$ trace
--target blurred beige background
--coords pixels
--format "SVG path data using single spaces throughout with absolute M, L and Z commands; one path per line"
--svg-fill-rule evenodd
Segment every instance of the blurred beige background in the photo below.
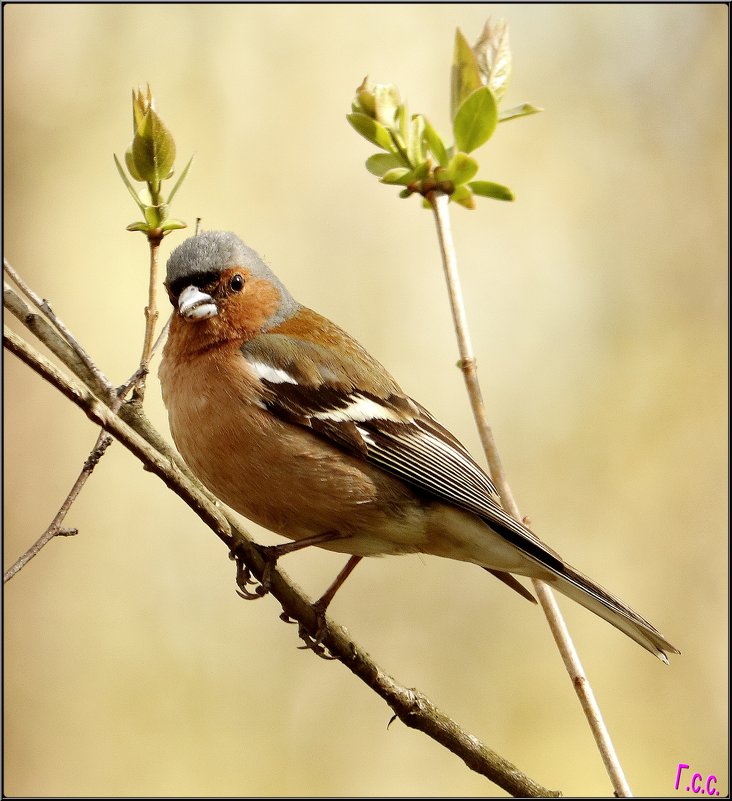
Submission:
M 237 232 L 264 255 L 298 298 L 341 323 L 390 368 L 401 383 L 479 455 L 479 445 L 463 388 L 431 215 L 369 176 L 362 163 L 374 150 L 343 119 L 360 79 L 396 82 L 411 105 L 446 132 L 453 30 L 458 24 L 473 42 L 488 14 L 508 18 L 515 70 L 505 103 L 533 102 L 546 113 L 503 125 L 478 155 L 484 177 L 513 187 L 516 204 L 479 200 L 478 211 L 453 210 L 454 232 L 489 416 L 517 499 L 538 533 L 573 563 L 647 616 L 684 653 L 667 668 L 604 622 L 560 599 L 635 793 L 671 794 L 679 761 L 728 788 L 727 293 L 727 9 L 720 5 L 250 6 L 5 6 L 5 253 L 20 272 L 47 298 L 116 384 L 133 372 L 141 350 L 147 277 L 145 239 L 123 229 L 139 216 L 112 165 L 131 140 L 130 89 L 149 80 L 178 145 L 179 166 L 195 151 L 195 165 L 175 205 L 174 216 Z M 5 793 L 13 795 L 481 795 L 502 793 L 429 739 L 396 723 L 386 730 L 391 711 L 342 667 L 298 650 L 295 628 L 281 624 L 273 599 L 245 604 L 234 593 L 234 569 L 218 539 L 122 447 L 114 444 L 67 519 L 80 536 L 55 542 L 5 588 Z M 355 573 L 332 605 L 332 614 L 395 678 L 428 694 L 448 714 L 545 785 L 575 795 L 609 795 L 611 789 L 541 613 L 472 566 L 429 557 L 371 560 Z M 11 356 L 5 359 L 5 567 L 47 527 L 94 442 L 96 431 L 82 414 Z M 314 597 L 329 583 L 344 558 L 315 550 L 287 558 L 284 567 Z M 168 434 L 156 378 L 149 381 L 148 414 Z M 165 241 L 165 254 L 184 237 L 179 233 Z

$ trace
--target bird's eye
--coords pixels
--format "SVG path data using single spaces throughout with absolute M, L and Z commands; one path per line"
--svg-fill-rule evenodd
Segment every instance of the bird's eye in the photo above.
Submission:
M 239 292 L 243 289 L 244 285 L 244 281 L 243 277 L 239 274 L 235 274 L 230 280 L 230 288 L 235 292 Z

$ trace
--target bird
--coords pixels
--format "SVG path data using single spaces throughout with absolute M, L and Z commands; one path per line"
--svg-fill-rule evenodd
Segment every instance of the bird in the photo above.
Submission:
M 540 579 L 616 627 L 668 665 L 667 653 L 680 653 L 654 626 L 595 582 L 578 571 L 526 526 L 505 512 L 492 480 L 463 446 L 428 410 L 405 393 L 384 367 L 338 325 L 296 301 L 259 254 L 230 231 L 201 231 L 175 248 L 167 261 L 165 287 L 174 310 L 158 374 L 174 443 L 191 470 L 214 495 L 242 516 L 290 540 L 267 548 L 272 564 L 283 554 L 313 545 L 350 556 L 345 568 L 315 605 L 322 615 L 338 589 L 363 557 L 423 553 L 479 565 L 531 602 L 537 601 L 516 576 Z

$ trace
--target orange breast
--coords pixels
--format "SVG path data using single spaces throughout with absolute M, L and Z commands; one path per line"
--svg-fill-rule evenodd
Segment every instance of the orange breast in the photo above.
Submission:
M 364 461 L 340 450 L 308 429 L 280 420 L 262 407 L 257 392 L 258 380 L 234 343 L 228 343 L 190 358 L 176 358 L 174 347 L 166 349 L 159 374 L 173 438 L 181 454 L 196 475 L 220 499 L 247 518 L 293 540 L 337 529 L 351 540 L 331 544 L 330 549 L 347 553 L 396 553 L 416 550 L 423 535 L 422 510 L 419 501 L 407 486 Z

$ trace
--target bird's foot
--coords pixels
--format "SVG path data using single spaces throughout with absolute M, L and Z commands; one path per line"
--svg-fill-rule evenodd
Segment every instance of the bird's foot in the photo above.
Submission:
M 272 572 L 281 553 L 278 546 L 260 546 L 260 550 L 264 563 L 261 580 L 257 580 L 252 574 L 251 570 L 235 547 L 230 552 L 230 558 L 236 561 L 237 568 L 236 580 L 238 588 L 237 593 L 246 600 L 255 600 L 268 594 L 271 590 Z
M 245 600 L 255 600 L 264 596 L 267 592 L 262 583 L 257 581 L 253 576 L 250 569 L 243 559 L 242 555 L 235 546 L 230 552 L 229 557 L 236 562 L 236 574 L 237 594 Z M 253 590 L 249 588 L 253 586 Z
M 327 606 L 318 601 L 312 604 L 311 607 L 315 615 L 316 626 L 314 634 L 311 634 L 309 629 L 302 623 L 299 624 L 299 635 L 305 644 L 297 648 L 311 650 L 317 655 L 324 659 L 329 660 L 338 659 L 327 648 L 323 646 L 322 642 L 328 632 L 328 630 L 325 612 Z
M 283 546 L 262 546 L 260 552 L 264 560 L 264 565 L 261 582 L 261 587 L 264 594 L 271 592 L 272 572 L 276 566 L 280 555 L 289 552 L 288 544 Z

